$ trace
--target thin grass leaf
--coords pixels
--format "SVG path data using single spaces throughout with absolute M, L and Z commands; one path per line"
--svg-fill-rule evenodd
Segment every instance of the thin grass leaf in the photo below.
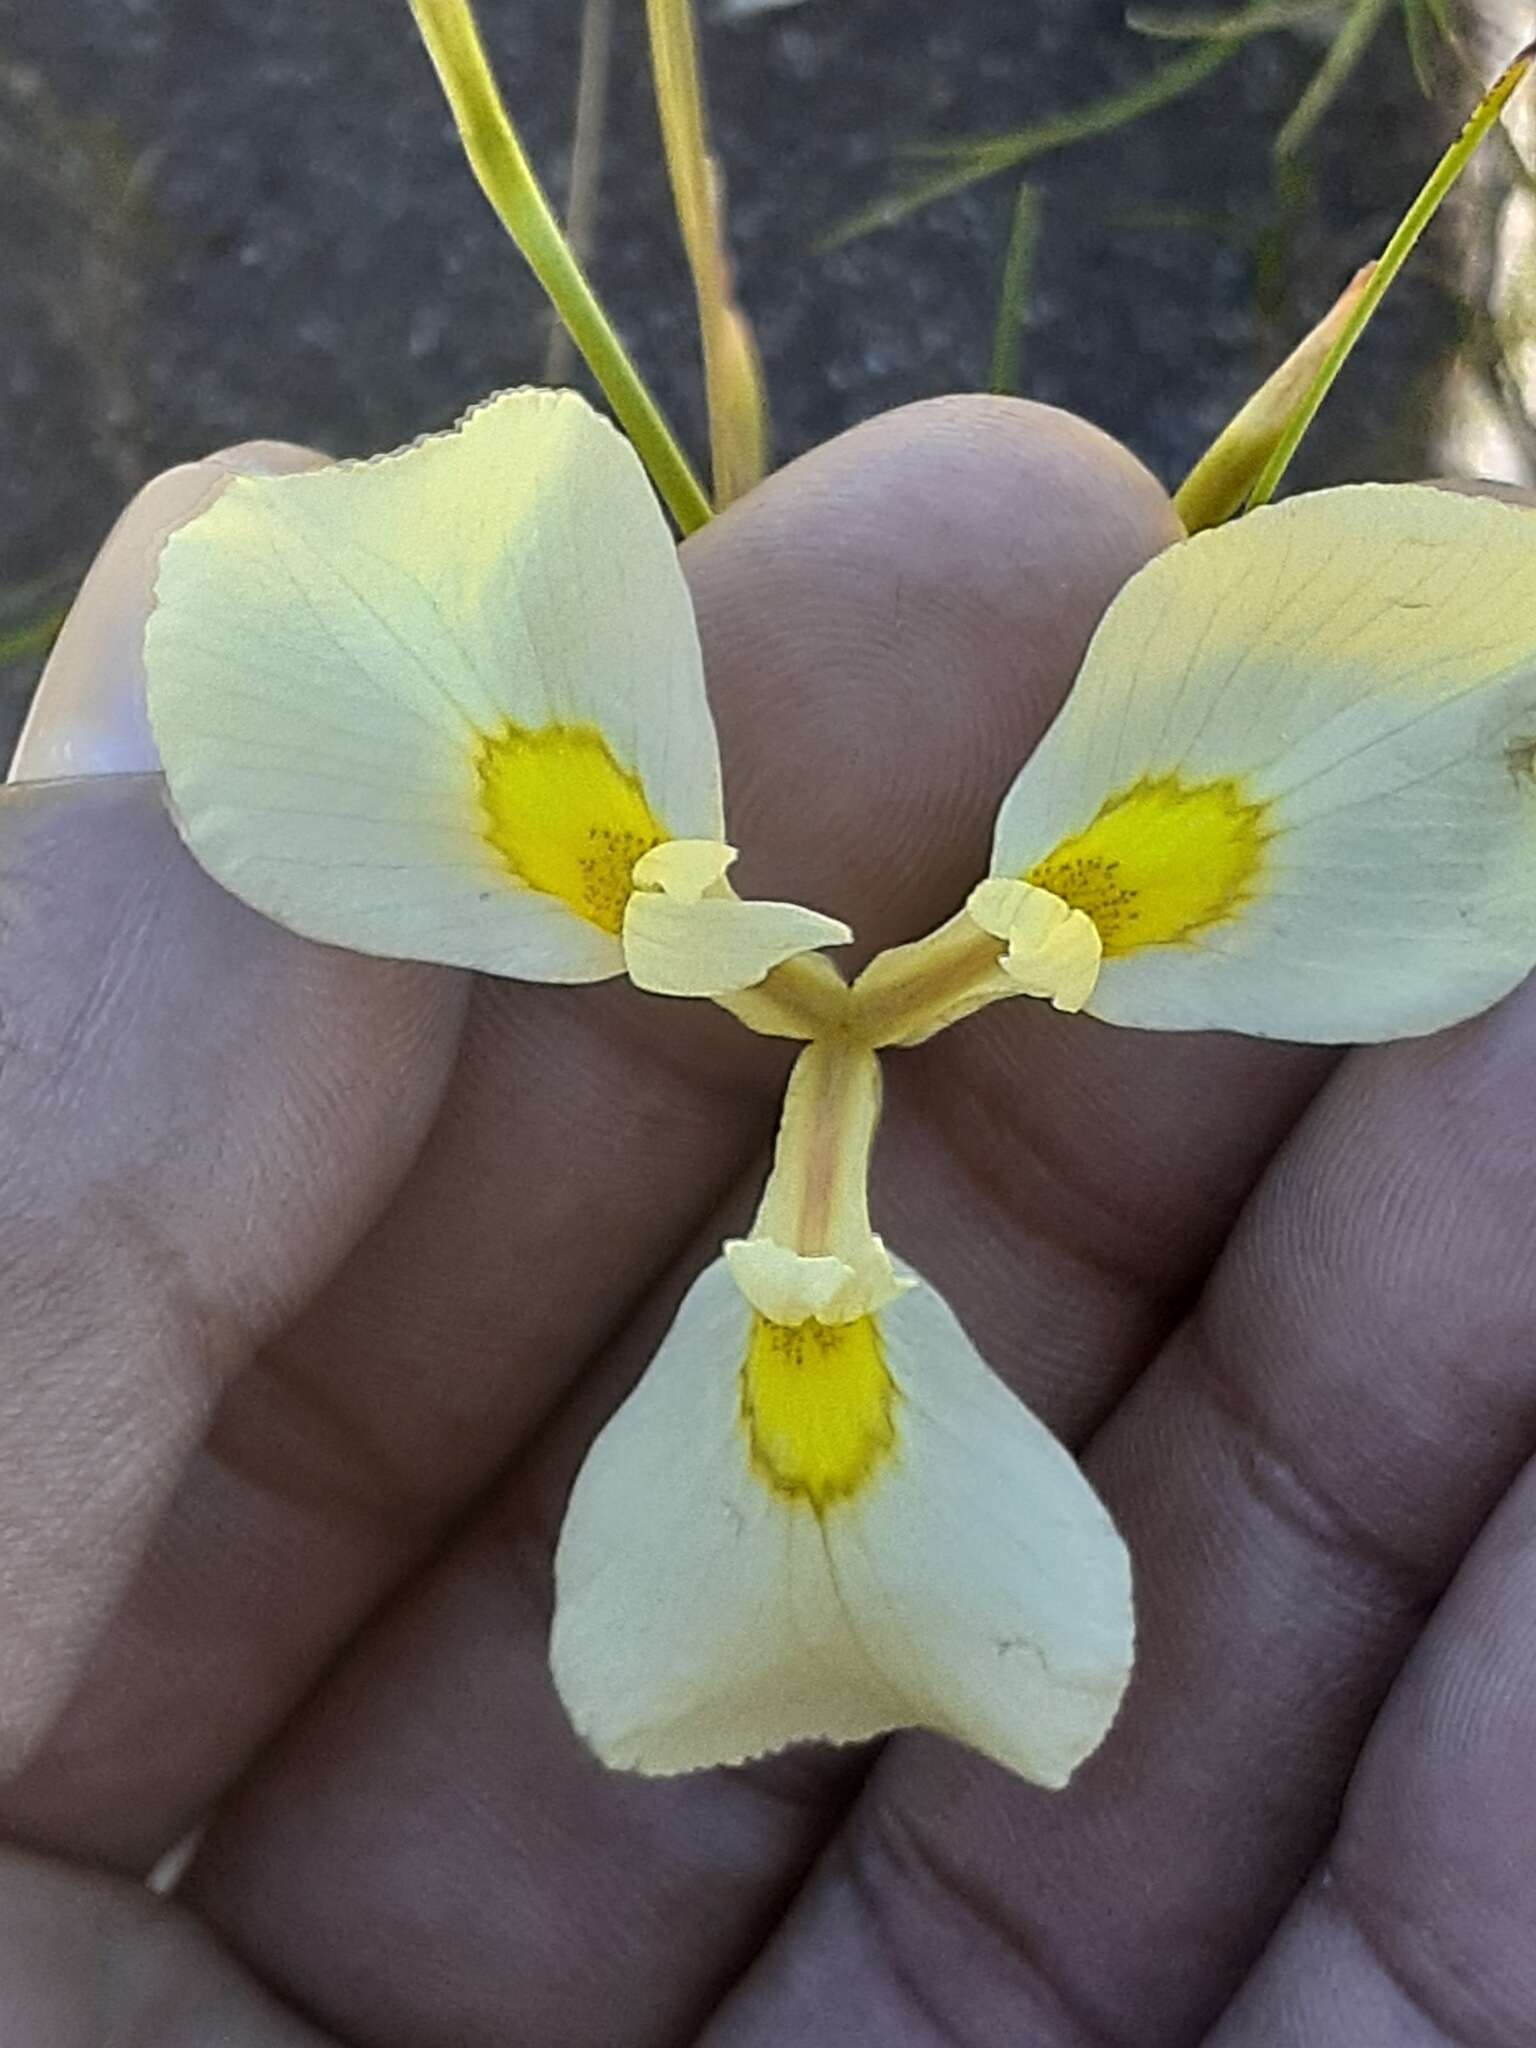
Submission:
M 1368 285 L 1304 395 L 1248 498 L 1249 510 L 1269 502 L 1338 375 L 1398 273 L 1485 138 L 1495 128 L 1507 104 L 1536 64 L 1535 42 L 1521 51 L 1489 88 L 1409 208 L 1380 259 Z
M 594 248 L 611 74 L 613 0 L 584 0 L 578 63 L 578 79 L 571 148 L 571 164 L 565 222 L 567 240 L 578 263 L 587 268 Z M 569 330 L 556 313 L 552 316 L 543 374 L 544 383 L 554 386 L 569 384 L 576 356 Z
M 1404 32 L 1411 67 L 1421 94 L 1428 99 L 1433 93 L 1432 54 L 1434 40 L 1433 25 L 1428 19 L 1419 0 L 1401 0 Z
M 1299 154 L 1367 52 L 1394 0 L 1356 0 L 1321 64 L 1274 141 L 1273 154 L 1282 162 Z
M 1402 0 L 1405 33 L 1411 65 L 1421 90 L 1426 97 L 1432 96 L 1435 88 L 1435 57 L 1442 48 L 1452 47 L 1454 40 L 1446 0 Z
M 830 229 L 815 246 L 823 252 L 895 223 L 924 206 L 1009 169 L 1016 168 L 1067 147 L 1114 132 L 1192 92 L 1231 59 L 1240 44 L 1219 40 L 1198 46 L 1121 91 L 1069 112 L 1053 115 L 1014 132 L 928 146 L 911 153 L 950 158 L 946 167 L 850 216 Z
M 1020 391 L 1025 331 L 1030 323 L 1034 264 L 1039 235 L 1040 199 L 1032 185 L 1022 181 L 1018 191 L 1002 275 L 989 374 L 989 389 L 1000 395 L 1015 395 Z
M 57 606 L 33 619 L 7 628 L 0 628 L 0 665 L 9 664 L 49 651 L 68 614 L 68 606 Z
M 1340 0 L 1256 0 L 1254 5 L 1235 11 L 1192 10 L 1168 11 L 1161 9 L 1132 8 L 1126 15 L 1126 25 L 1136 33 L 1159 40 L 1245 39 L 1265 33 L 1297 27 L 1339 10 Z
M 0 588 L 0 665 L 48 651 L 66 617 L 89 564 L 84 560 L 71 560 L 37 577 Z
M 768 413 L 762 368 L 749 322 L 737 301 L 727 241 L 721 177 L 710 148 L 692 0 L 646 0 L 655 89 L 669 176 L 697 303 L 710 434 L 715 504 L 720 508 L 751 490 L 765 475 L 768 458 Z

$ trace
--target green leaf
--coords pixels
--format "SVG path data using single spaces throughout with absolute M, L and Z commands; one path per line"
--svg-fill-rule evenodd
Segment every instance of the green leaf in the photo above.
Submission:
M 1281 161 L 1298 156 L 1367 52 L 1394 0 L 1356 0 L 1306 89 L 1275 140 L 1274 156 Z
M 1405 33 L 1411 62 L 1419 87 L 1426 97 L 1431 97 L 1435 86 L 1433 62 L 1437 46 L 1451 42 L 1451 27 L 1446 0 L 1402 0 Z
M 1339 10 L 1341 0 L 1254 0 L 1254 4 L 1236 11 L 1191 10 L 1173 11 L 1133 8 L 1126 15 L 1127 26 L 1137 33 L 1160 40 L 1246 39 L 1253 36 L 1298 26 Z
M 1030 184 L 1022 181 L 1017 196 L 1000 289 L 989 377 L 989 390 L 1002 395 L 1016 395 L 1020 388 L 1024 334 L 1031 318 L 1031 296 L 1035 255 L 1039 239 L 1040 197 Z
M 836 224 L 816 245 L 824 252 L 892 224 L 933 201 L 1077 143 L 1109 134 L 1180 98 L 1202 84 L 1237 52 L 1237 42 L 1217 39 L 1200 45 L 1121 91 L 1062 114 L 1051 115 L 1017 131 L 924 146 L 914 153 L 945 159 L 945 166 Z

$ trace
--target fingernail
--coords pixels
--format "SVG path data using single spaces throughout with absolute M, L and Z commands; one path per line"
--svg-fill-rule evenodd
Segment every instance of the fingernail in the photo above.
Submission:
M 7 773 L 8 784 L 80 776 L 158 772 L 160 765 L 146 713 L 143 639 L 160 552 L 171 533 L 204 509 L 235 475 L 280 475 L 322 466 L 328 458 L 286 442 L 251 442 L 166 472 L 148 483 L 122 513 L 84 579 L 43 671 Z

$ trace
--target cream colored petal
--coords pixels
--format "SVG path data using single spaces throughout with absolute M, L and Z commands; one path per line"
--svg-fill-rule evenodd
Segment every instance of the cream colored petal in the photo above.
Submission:
M 690 1289 L 669 1335 L 635 1391 L 594 1443 L 573 1489 L 556 1553 L 551 1665 L 556 1687 L 579 1735 L 610 1765 L 659 1775 L 747 1758 L 817 1733 L 844 1740 L 872 1733 L 900 1718 L 900 1698 L 854 1646 L 833 1594 L 819 1525 L 813 1516 L 791 1512 L 753 1475 L 742 1425 L 740 1377 L 752 1315 L 723 1262 L 717 1262 Z
M 803 1740 L 852 1741 L 911 1724 L 953 1735 L 1039 1783 L 1058 1786 L 1104 1736 L 1124 1687 L 1133 1645 L 1129 1576 L 1123 1544 L 1071 1458 L 985 1368 L 944 1303 L 921 1285 L 882 1313 L 877 1325 L 893 1384 L 894 1444 L 855 1493 L 816 1510 L 765 1480 L 744 1420 L 743 1371 L 753 1320 L 722 1262 L 696 1282 L 655 1362 L 592 1449 L 574 1488 L 557 1554 L 552 1664 L 556 1685 L 578 1731 L 610 1765 L 662 1774 L 740 1760 Z
M 240 478 L 165 547 L 146 641 L 149 711 L 179 825 L 200 859 L 233 892 L 298 930 L 360 949 L 438 959 L 543 979 L 586 980 L 621 971 L 616 937 L 521 883 L 486 843 L 476 760 L 484 739 L 506 729 L 595 728 L 668 833 L 718 841 L 722 829 L 718 761 L 690 601 L 665 522 L 630 446 L 574 393 L 512 392 L 479 407 L 457 429 L 390 456 L 285 478 Z
M 1169 549 L 1129 584 L 1106 616 L 1064 710 L 1011 789 L 998 820 L 993 873 L 1031 878 L 1081 903 L 1099 922 L 1107 953 L 1088 1011 L 1109 1021 L 1162 1028 L 1225 1028 L 1278 1037 L 1345 1043 L 1429 1031 L 1484 1008 L 1536 965 L 1536 523 L 1529 509 L 1412 486 L 1363 486 L 1299 497 Z M 1183 931 L 1165 909 L 1181 891 L 1202 905 Z M 1131 911 L 1159 931 L 1141 944 Z M 1208 882 L 1230 865 L 1231 889 Z
M 200 862 L 234 894 L 303 936 L 384 957 L 433 961 L 521 979 L 570 984 L 596 982 L 624 972 L 619 940 L 573 913 L 553 897 L 513 885 L 487 855 L 484 843 L 423 798 L 411 818 L 390 817 L 390 802 L 381 799 L 378 817 L 363 818 L 346 807 L 362 800 L 349 782 L 284 776 L 282 788 L 291 810 L 268 813 L 283 829 L 282 844 L 252 855 L 248 812 L 240 808 L 241 777 L 229 782 L 231 801 L 202 811 L 193 845 Z M 328 809 L 305 810 L 306 798 Z
M 637 892 L 629 901 L 624 918 L 623 943 L 627 972 L 638 987 L 662 995 L 705 997 L 755 986 L 777 965 L 803 952 L 850 942 L 852 934 L 846 924 L 800 906 L 717 897 L 688 902 L 657 893 Z
M 1133 1662 L 1134 1628 L 1129 1558 L 1111 1519 L 1071 1456 L 983 1363 L 948 1305 L 931 1287 L 921 1285 L 893 1303 L 878 1319 L 891 1372 L 902 1395 L 899 1457 L 889 1479 L 827 1521 L 828 1554 L 839 1597 L 867 1654 L 900 1688 L 907 1702 L 904 1720 L 953 1736 L 1043 1786 L 1060 1787 L 1103 1740 L 1118 1709 Z

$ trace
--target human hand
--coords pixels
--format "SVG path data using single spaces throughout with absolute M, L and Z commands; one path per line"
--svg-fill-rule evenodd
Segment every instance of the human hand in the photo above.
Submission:
M 1085 1458 L 1130 1541 L 1139 1579 L 1141 1662 L 1118 1728 L 1066 1794 L 1044 1794 L 927 1735 L 665 1782 L 605 1774 L 571 1736 L 547 1681 L 548 1551 L 580 1452 L 648 1355 L 698 1257 L 748 1215 L 786 1059 L 702 1005 L 465 979 L 308 946 L 223 897 L 179 849 L 152 780 L 127 776 L 15 790 L 0 810 L 0 1235 L 6 1455 L 0 1463 L 0 1743 L 13 1776 L 0 1805 L 0 2040 L 36 2047 L 670 2048 L 810 2044 L 1271 2048 L 1528 2041 L 1535 2000 L 1536 1799 L 1530 1790 L 1536 1490 L 1519 1472 L 1536 1430 L 1529 991 L 1443 1038 L 1355 1053 L 1134 1033 L 1016 1002 L 889 1063 L 874 1220 L 958 1308 L 987 1359 Z M 980 872 L 995 802 L 1051 714 L 1111 593 L 1175 528 L 1151 480 L 1090 431 L 1034 407 L 955 400 L 885 419 L 798 463 L 687 546 L 750 889 L 837 909 L 871 952 L 945 916 Z M 203 473 L 130 511 L 50 683 L 44 714 L 77 732 L 98 702 L 131 700 L 155 532 L 216 480 Z M 204 1818 L 209 1827 L 173 1904 L 133 1881 Z

